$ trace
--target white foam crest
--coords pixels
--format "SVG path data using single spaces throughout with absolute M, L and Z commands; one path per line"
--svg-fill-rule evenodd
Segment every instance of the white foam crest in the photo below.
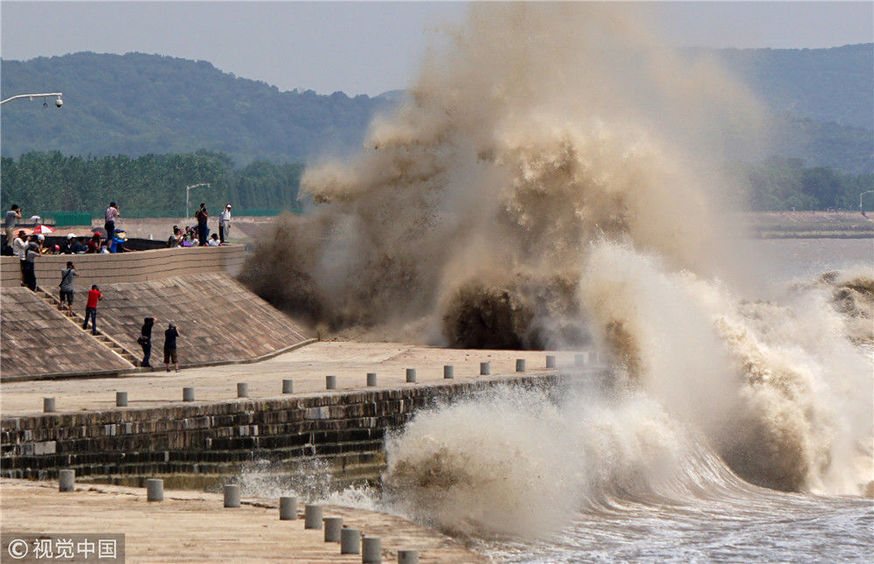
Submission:
M 580 510 L 617 507 L 626 502 L 675 499 L 701 491 L 700 481 L 712 484 L 731 474 L 711 467 L 715 459 L 706 460 L 685 433 L 656 403 L 638 394 L 614 402 L 598 396 L 568 394 L 557 404 L 543 392 L 509 388 L 419 413 L 403 432 L 387 440 L 388 467 L 383 477 L 386 507 L 458 535 L 518 535 L 530 538 L 548 534 L 560 528 Z

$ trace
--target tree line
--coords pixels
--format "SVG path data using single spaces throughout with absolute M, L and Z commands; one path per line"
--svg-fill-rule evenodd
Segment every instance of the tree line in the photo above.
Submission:
M 734 165 L 733 170 L 741 185 L 745 188 L 747 204 L 752 211 L 827 210 L 858 210 L 860 193 L 874 189 L 874 173 L 854 174 L 822 166 L 806 167 L 801 159 L 775 158 L 756 164 L 743 163 Z M 874 208 L 870 200 L 866 200 L 866 209 Z
M 71 156 L 55 152 L 29 152 L 16 159 L 3 156 L 0 180 L 0 201 L 5 211 L 12 203 L 21 205 L 27 215 L 34 213 L 41 215 L 51 211 L 82 212 L 99 216 L 111 200 L 117 202 L 127 217 L 171 217 L 184 215 L 186 204 L 186 186 L 209 182 L 209 187 L 199 187 L 190 191 L 191 213 L 203 202 L 216 213 L 229 202 L 237 209 L 278 210 L 301 211 L 297 196 L 304 165 L 256 161 L 238 169 L 227 154 L 207 151 L 179 154 L 149 154 L 134 158 L 124 155 L 96 157 Z
M 191 214 L 202 200 L 210 210 L 221 210 L 228 201 L 237 209 L 302 211 L 302 204 L 298 199 L 299 183 L 305 165 L 255 161 L 242 168 L 235 168 L 232 159 L 226 154 L 202 150 L 194 153 L 150 155 L 133 158 L 123 155 L 99 157 L 68 156 L 58 152 L 29 152 L 16 159 L 4 156 L 0 170 L 0 203 L 5 211 L 13 202 L 23 207 L 27 214 L 43 215 L 48 211 L 83 212 L 99 216 L 110 201 L 118 201 L 127 217 L 171 217 L 185 215 L 185 186 L 203 183 L 211 185 L 191 190 Z M 758 164 L 736 163 L 730 168 L 744 191 L 749 208 L 755 211 L 858 209 L 859 193 L 874 189 L 874 174 L 853 174 L 826 167 L 806 167 L 800 159 L 773 158 Z

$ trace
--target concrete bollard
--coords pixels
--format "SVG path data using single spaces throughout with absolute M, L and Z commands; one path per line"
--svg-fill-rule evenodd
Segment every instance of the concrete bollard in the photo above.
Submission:
M 195 401 L 195 393 L 193 387 L 183 387 L 183 402 L 191 402 Z
M 328 390 L 332 390 L 336 389 L 337 383 L 337 377 L 334 375 L 327 375 L 326 378 L 326 389 Z
M 128 406 L 128 393 L 125 391 L 116 391 L 116 407 L 124 407 Z
M 381 541 L 379 537 L 371 537 L 365 536 L 362 541 L 362 564 L 381 564 L 382 559 L 381 556 Z
M 282 379 L 282 394 L 293 394 L 293 379 Z
M 451 365 L 444 365 L 443 368 L 443 375 L 444 379 L 453 379 L 454 377 L 454 367 Z
M 359 529 L 348 528 L 344 528 L 341 530 L 340 543 L 340 554 L 360 554 L 361 548 L 361 535 Z
M 516 372 L 525 372 L 526 370 L 526 363 L 525 359 L 516 359 Z
M 481 362 L 480 365 L 480 375 L 490 375 L 490 362 Z
M 279 508 L 280 520 L 297 520 L 297 498 L 292 496 L 281 496 L 280 499 Z
M 305 529 L 320 529 L 322 526 L 322 519 L 323 509 L 321 505 L 311 504 L 305 504 L 305 510 L 304 514 L 305 522 Z
M 54 412 L 56 409 L 56 402 L 54 397 L 43 397 L 43 408 L 44 412 Z
M 546 358 L 546 368 L 548 369 L 552 369 L 556 368 L 556 357 L 553 355 L 547 355 Z
M 163 501 L 163 479 L 146 479 L 147 501 L 152 502 L 156 502 Z
M 324 542 L 341 542 L 341 533 L 343 521 L 342 517 L 329 517 L 323 519 L 324 525 Z
M 248 384 L 243 382 L 239 382 L 241 383 L 237 383 L 237 398 L 248 398 Z
M 377 385 L 377 374 L 375 373 L 367 373 L 366 378 L 366 383 L 367 387 L 376 387 Z
M 75 487 L 75 471 L 71 469 L 63 469 L 59 471 L 59 492 L 69 492 L 74 491 Z
M 241 490 L 239 485 L 233 484 L 226 484 L 223 489 L 224 493 L 224 508 L 239 508 L 241 505 Z
M 407 368 L 406 371 L 406 382 L 409 383 L 415 383 L 416 381 L 416 369 L 411 368 Z
M 398 550 L 398 564 L 418 564 L 418 550 Z

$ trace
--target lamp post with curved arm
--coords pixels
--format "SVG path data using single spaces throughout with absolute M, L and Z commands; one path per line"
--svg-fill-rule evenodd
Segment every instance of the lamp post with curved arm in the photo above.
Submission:
M 860 212 L 864 215 L 863 202 L 863 197 L 865 194 L 874 193 L 874 190 L 869 190 L 864 192 L 860 193 L 859 198 L 859 208 Z
M 210 186 L 210 183 L 198 183 L 198 184 L 186 186 L 186 213 L 185 217 L 188 218 L 190 209 L 189 208 L 189 194 L 191 189 L 196 188 L 202 186 Z
M 55 96 L 55 105 L 59 108 L 61 108 L 63 104 L 63 98 L 62 100 L 63 93 L 59 92 L 55 92 L 51 93 L 42 93 L 24 94 L 16 95 L 0 101 L 0 105 L 19 99 L 26 99 L 33 100 L 33 98 L 41 97 L 45 98 Z

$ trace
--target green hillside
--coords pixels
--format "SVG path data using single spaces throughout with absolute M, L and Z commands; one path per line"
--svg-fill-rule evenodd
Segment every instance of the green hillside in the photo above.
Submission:
M 0 135 L 3 157 L 16 157 L 31 151 L 58 151 L 63 154 L 90 156 L 190 153 L 204 150 L 228 154 L 237 168 L 256 160 L 300 163 L 327 153 L 343 153 L 360 146 L 373 114 L 395 107 L 400 93 L 350 98 L 340 91 L 329 96 L 307 91 L 283 92 L 263 82 L 240 78 L 217 69 L 209 62 L 135 53 L 123 55 L 81 53 L 22 61 L 2 60 L 1 97 L 33 91 L 64 91 L 65 107 L 58 111 L 49 99 L 47 107 L 37 102 L 14 102 L 14 110 L 4 105 Z M 771 107 L 775 120 L 773 156 L 800 159 L 808 166 L 829 167 L 856 174 L 874 172 L 874 43 L 829 49 L 773 50 L 690 50 L 691 56 L 716 56 L 748 82 L 752 90 Z
M 2 113 L 2 155 L 14 157 L 32 150 L 88 155 L 126 154 L 130 156 L 211 150 L 229 154 L 238 166 L 256 159 L 300 162 L 323 151 L 343 151 L 359 146 L 372 115 L 391 103 L 386 99 L 358 96 L 351 98 L 340 92 L 325 97 L 310 91 L 281 92 L 274 86 L 224 73 L 208 62 L 134 53 L 123 55 L 81 53 L 23 61 L 2 60 L 2 98 L 28 92 L 63 91 L 65 107 L 57 111 L 50 99 L 47 108 L 40 103 L 17 101 L 13 112 L 7 105 Z

